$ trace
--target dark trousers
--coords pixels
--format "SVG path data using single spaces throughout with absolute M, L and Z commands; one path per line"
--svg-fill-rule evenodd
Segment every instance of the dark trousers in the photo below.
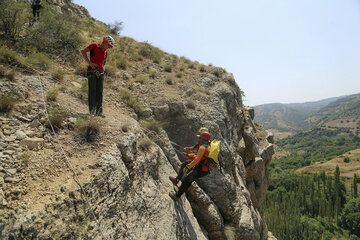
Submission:
M 100 75 L 98 78 L 95 72 L 88 72 L 88 102 L 90 114 L 91 113 L 101 114 L 103 110 L 102 106 L 103 94 L 103 85 L 104 75 Z
M 40 5 L 34 5 L 32 6 L 33 12 L 33 17 L 35 18 L 37 14 L 38 19 L 40 16 L 40 10 L 42 6 Z
M 191 186 L 192 182 L 199 178 L 206 176 L 210 172 L 205 172 L 200 169 L 202 168 L 201 163 L 190 170 L 188 170 L 184 178 L 182 178 L 183 176 L 183 170 L 186 165 L 192 161 L 188 161 L 186 162 L 185 162 L 181 165 L 177 179 L 182 181 L 182 183 L 180 187 L 179 186 L 179 190 L 176 195 L 179 197 Z

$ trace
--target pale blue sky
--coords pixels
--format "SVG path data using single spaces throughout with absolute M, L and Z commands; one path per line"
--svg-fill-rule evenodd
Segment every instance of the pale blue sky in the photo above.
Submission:
M 220 1 L 210 0 L 135 0 L 127 1 L 105 0 L 74 0 L 75 3 L 85 6 L 93 17 L 106 23 L 112 23 L 116 20 L 124 21 L 124 29 L 120 35 L 131 37 L 138 41 L 146 41 L 167 52 L 206 64 L 211 64 L 225 68 L 228 72 L 232 72 L 239 86 L 245 93 L 244 103 L 251 106 L 260 104 L 278 102 L 285 103 L 310 101 L 356 93 L 360 93 L 360 0 L 224 0 Z

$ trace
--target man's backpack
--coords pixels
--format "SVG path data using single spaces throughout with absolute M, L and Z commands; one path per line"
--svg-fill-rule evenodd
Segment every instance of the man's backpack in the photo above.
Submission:
M 212 141 L 211 141 L 209 149 L 209 154 L 207 158 L 208 158 L 210 164 L 218 164 L 219 162 L 220 170 L 221 172 L 221 163 L 219 161 L 219 156 L 221 148 L 221 141 L 219 140 L 214 140 Z

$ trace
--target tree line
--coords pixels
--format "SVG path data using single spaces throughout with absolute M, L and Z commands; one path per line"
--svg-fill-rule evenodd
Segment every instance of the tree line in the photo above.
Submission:
M 347 196 L 347 194 L 344 182 L 340 176 L 340 170 L 337 165 L 334 176 L 327 176 L 323 170 L 320 174 L 284 174 L 275 185 L 271 185 L 266 197 L 263 208 L 268 227 L 279 240 L 284 239 L 304 240 L 323 239 L 343 239 L 360 240 L 360 199 L 358 195 L 357 183 L 359 182 L 359 177 L 355 174 L 353 180 L 351 191 Z

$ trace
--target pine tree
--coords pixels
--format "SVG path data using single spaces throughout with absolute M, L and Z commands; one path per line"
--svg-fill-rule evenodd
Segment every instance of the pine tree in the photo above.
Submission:
M 357 186 L 358 178 L 357 174 L 354 174 L 353 183 L 353 197 L 356 198 L 358 197 L 358 191 Z
M 335 198 L 335 207 L 334 205 L 335 213 L 335 218 L 337 225 L 339 222 L 339 218 L 341 210 L 341 194 L 340 177 L 340 170 L 338 165 L 337 164 L 336 169 L 334 174 L 335 180 L 335 186 L 334 190 Z

